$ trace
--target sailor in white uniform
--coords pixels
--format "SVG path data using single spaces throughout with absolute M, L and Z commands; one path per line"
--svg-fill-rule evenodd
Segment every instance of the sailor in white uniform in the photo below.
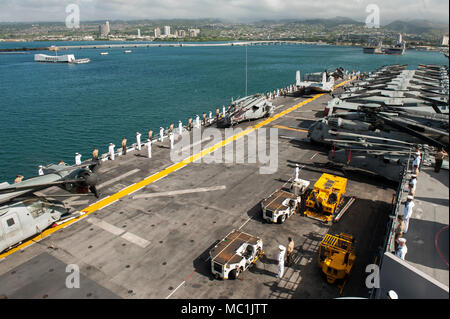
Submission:
M 174 145 L 174 133 L 172 132 L 169 133 L 170 144 L 170 148 L 173 149 Z
M 160 141 L 163 142 L 164 140 L 164 128 L 162 127 L 160 127 Z
M 75 155 L 75 164 L 77 165 L 81 165 L 81 154 L 77 153 Z
M 413 201 L 413 197 L 414 198 L 412 195 L 408 195 L 407 198 L 407 200 L 405 204 L 404 213 L 404 219 L 405 225 L 404 234 L 406 234 L 408 230 L 410 217 L 412 216 L 412 212 L 413 208 L 415 205 Z
M 294 171 L 294 181 L 298 181 L 299 179 L 299 170 L 300 172 L 299 166 L 297 163 Z
M 181 135 L 183 130 L 182 123 L 183 122 L 179 121 L 178 129 L 178 133 Z
M 399 238 L 398 241 L 399 245 L 395 253 L 395 255 L 403 260 L 405 260 L 405 256 L 406 256 L 408 250 L 406 244 L 406 239 L 404 238 Z
M 210 111 L 209 114 L 209 123 L 212 123 L 212 111 Z
M 415 154 L 414 152 L 414 159 L 412 163 L 412 167 L 413 173 L 417 175 L 418 173 L 418 168 L 420 167 L 420 163 L 421 159 L 420 153 L 418 150 Z
M 136 135 L 137 144 L 137 148 L 140 152 L 141 148 L 141 133 L 137 132 Z
M 115 145 L 111 143 L 110 142 L 108 149 L 110 155 L 110 159 L 113 160 L 115 159 L 115 150 L 114 152 Z
M 152 156 L 152 151 L 151 146 L 152 142 L 149 138 L 147 141 L 148 159 L 149 158 L 153 157 Z
M 414 196 L 415 194 L 416 187 L 417 181 L 417 176 L 414 174 L 412 174 L 408 186 L 409 187 L 409 191 L 410 195 Z
M 278 271 L 277 278 L 282 278 L 282 277 L 284 273 L 284 262 L 286 249 L 283 245 L 279 245 L 279 253 L 277 258 L 278 260 Z
M 223 115 L 225 118 L 226 111 L 225 106 L 223 106 Z
M 200 128 L 200 120 L 199 115 L 196 115 L 196 121 L 195 119 L 196 123 L 196 128 Z
M 41 165 L 39 166 L 38 175 L 40 176 L 44 175 L 43 168 L 43 166 Z

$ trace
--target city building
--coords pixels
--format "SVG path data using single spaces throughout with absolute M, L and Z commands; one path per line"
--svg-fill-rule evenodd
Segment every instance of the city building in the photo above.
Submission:
M 137 29 L 137 37 L 140 38 L 141 38 L 141 34 L 140 29 Z
M 168 36 L 169 34 L 170 36 L 170 26 L 164 26 L 164 35 Z
M 442 46 L 448 46 L 449 44 L 449 36 L 443 36 L 441 43 Z
M 154 31 L 154 37 L 157 38 L 161 36 L 161 31 L 159 27 L 157 28 L 155 28 Z
M 200 30 L 198 29 L 189 29 L 188 32 L 189 32 L 189 36 L 192 37 L 197 37 L 200 32 Z
M 178 30 L 178 37 L 184 38 L 185 36 L 186 38 L 186 31 L 184 30 Z
M 105 24 L 101 24 L 99 27 L 99 37 L 107 37 L 109 35 L 110 31 L 110 26 L 109 21 L 106 21 Z

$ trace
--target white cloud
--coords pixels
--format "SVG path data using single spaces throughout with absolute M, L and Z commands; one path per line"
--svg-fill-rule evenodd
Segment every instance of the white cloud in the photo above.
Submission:
M 81 21 L 112 19 L 122 19 L 126 20 L 139 19 L 205 18 L 217 18 L 235 21 L 251 21 L 265 19 L 286 19 L 331 18 L 338 16 L 349 17 L 363 22 L 366 16 L 365 7 L 372 3 L 380 6 L 381 24 L 385 24 L 395 20 L 427 19 L 434 21 L 448 21 L 449 17 L 448 11 L 449 7 L 449 0 L 322 0 L 318 1 L 310 0 L 58 0 L 0 0 L 0 22 L 25 21 L 65 21 L 65 7 L 71 3 L 80 5 Z

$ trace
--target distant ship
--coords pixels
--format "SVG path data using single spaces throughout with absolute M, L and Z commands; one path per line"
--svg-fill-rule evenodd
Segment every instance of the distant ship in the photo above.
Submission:
M 406 45 L 404 41 L 402 40 L 402 36 L 400 33 L 396 42 L 393 46 L 388 47 L 384 49 L 385 54 L 394 55 L 403 55 L 405 51 Z
M 129 50 L 125 50 L 124 53 L 131 53 L 133 51 Z
M 382 42 L 380 41 L 376 44 L 370 44 L 364 47 L 363 48 L 363 53 L 370 54 L 378 54 L 399 55 L 403 55 L 405 51 L 406 47 L 406 43 L 403 41 L 402 36 L 400 33 L 394 45 L 391 46 L 383 47 Z
M 61 63 L 70 63 L 79 64 L 86 63 L 90 62 L 90 59 L 86 58 L 87 59 L 75 59 L 75 56 L 72 54 L 56 56 L 51 56 L 43 54 L 35 54 L 34 59 L 37 62 Z
M 110 53 L 106 52 L 101 52 L 100 55 L 107 55 Z
M 363 53 L 370 54 L 382 54 L 384 53 L 382 49 L 382 41 L 380 41 L 376 44 L 372 45 L 370 45 L 363 47 Z

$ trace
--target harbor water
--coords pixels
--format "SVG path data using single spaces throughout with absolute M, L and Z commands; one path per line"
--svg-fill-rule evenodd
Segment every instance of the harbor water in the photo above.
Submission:
M 60 54 L 74 54 L 76 59 L 89 58 L 92 62 L 85 64 L 34 63 L 34 54 L 47 52 L 33 51 L 23 54 L 0 54 L 0 182 L 5 181 L 12 183 L 17 173 L 26 178 L 37 175 L 38 166 L 62 161 L 73 165 L 75 152 L 83 154 L 82 160 L 90 159 L 93 146 L 99 147 L 99 153 L 106 153 L 110 141 L 119 147 L 122 137 L 127 137 L 129 145 L 134 143 L 137 130 L 146 137 L 149 128 L 158 134 L 160 126 L 167 127 L 173 122 L 177 128 L 179 119 L 186 125 L 188 118 L 207 113 L 230 103 L 232 97 L 236 99 L 245 95 L 246 51 L 242 46 L 219 47 L 175 47 L 129 48 L 132 52 L 126 55 L 123 48 L 105 49 L 81 49 L 57 52 Z M 362 54 L 362 48 L 318 45 L 266 45 L 248 47 L 248 94 L 263 93 L 295 83 L 295 71 L 300 70 L 302 74 L 340 67 L 350 71 L 370 72 L 385 64 L 408 64 L 408 68 L 413 69 L 419 64 L 448 64 L 448 60 L 442 53 L 407 50 L 403 56 L 375 55 Z M 37 43 L 0 43 L 0 48 L 32 46 L 41 47 L 52 45 L 73 45 L 73 43 Z M 99 55 L 107 50 L 108 55 Z

